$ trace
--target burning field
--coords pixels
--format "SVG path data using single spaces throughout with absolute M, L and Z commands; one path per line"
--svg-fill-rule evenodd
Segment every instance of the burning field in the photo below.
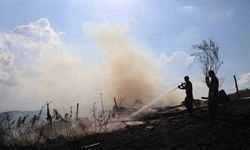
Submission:
M 129 36 L 127 29 L 123 26 L 106 23 L 96 26 L 86 26 L 84 31 L 87 36 L 96 42 L 99 47 L 100 51 L 99 61 L 95 62 L 93 66 L 89 65 L 88 62 L 84 63 L 76 56 L 71 56 L 65 47 L 61 45 L 60 36 L 51 26 L 49 22 L 45 17 L 35 22 L 14 28 L 12 32 L 6 34 L 3 38 L 3 44 L 13 42 L 8 40 L 14 38 L 27 39 L 23 43 L 19 42 L 10 44 L 27 49 L 31 49 L 26 42 L 31 37 L 18 32 L 23 29 L 32 30 L 30 34 L 36 34 L 32 29 L 37 29 L 37 32 L 46 33 L 52 36 L 55 41 L 48 39 L 51 42 L 45 43 L 46 47 L 38 46 L 36 50 L 27 52 L 27 54 L 17 53 L 13 53 L 13 57 L 9 56 L 7 64 L 13 63 L 13 72 L 7 72 L 11 78 L 7 79 L 17 81 L 12 88 L 13 89 L 5 92 L 6 99 L 17 100 L 18 105 L 21 101 L 29 107 L 33 108 L 32 103 L 36 100 L 34 105 L 43 104 L 39 111 L 28 112 L 7 112 L 1 113 L 1 146 L 8 148 L 19 146 L 46 145 L 49 141 L 53 141 L 62 138 L 68 141 L 79 138 L 97 134 L 108 133 L 122 129 L 130 124 L 138 125 L 145 123 L 134 119 L 139 115 L 149 111 L 153 111 L 152 107 L 163 105 L 171 105 L 179 103 L 181 100 L 179 93 L 171 93 L 171 88 L 165 81 L 165 72 L 163 67 L 158 61 L 153 51 L 138 44 L 135 39 Z M 52 103 L 49 101 L 44 105 L 44 97 L 53 99 Z M 80 102 L 82 109 L 77 105 L 76 110 L 71 104 Z M 40 44 L 45 41 L 32 41 L 36 44 Z M 32 78 L 27 77 L 31 74 L 35 76 Z M 95 100 L 87 100 L 91 96 Z M 5 54 L 10 55 L 6 49 Z M 71 101 L 69 99 L 81 99 Z M 21 69 L 16 66 L 22 65 Z M 84 113 L 85 118 L 81 117 Z M 53 49 L 53 53 L 49 52 Z M 112 100 L 115 95 L 114 101 Z
M 26 90 L 30 89 L 31 84 L 41 85 L 36 90 L 40 94 L 30 96 L 35 99 L 39 95 L 51 97 L 55 97 L 56 101 L 48 102 L 42 106 L 39 111 L 31 112 L 9 112 L 1 113 L 0 118 L 0 146 L 4 149 L 231 149 L 249 149 L 249 114 L 250 106 L 247 100 L 241 100 L 230 102 L 229 100 L 220 105 L 219 117 L 213 123 L 207 115 L 207 102 L 202 100 L 195 100 L 194 116 L 191 117 L 187 115 L 186 109 L 183 104 L 183 95 L 176 91 L 176 87 L 172 89 L 165 81 L 164 75 L 164 69 L 157 62 L 152 51 L 143 49 L 128 37 L 126 30 L 118 26 L 108 25 L 105 24 L 86 31 L 88 35 L 98 42 L 101 50 L 101 59 L 102 63 L 97 63 L 94 68 L 83 68 L 82 64 L 70 57 L 65 52 L 62 57 L 65 59 L 57 59 L 50 55 L 45 50 L 40 59 L 45 60 L 38 63 L 41 68 L 39 79 L 26 81 L 26 79 L 20 80 Z M 76 96 L 82 98 L 79 103 L 68 100 Z M 70 106 L 67 111 L 55 108 L 62 107 L 63 105 Z M 95 100 L 85 100 L 89 96 L 93 96 Z M 76 108 L 72 106 L 72 103 L 76 104 Z M 87 83 L 83 87 L 82 83 Z M 99 98 L 98 102 L 94 101 Z M 52 65 L 48 64 L 49 61 Z
M 250 149 L 250 84 L 249 57 L 250 22 L 246 18 L 250 15 L 249 2 L 215 1 L 190 1 L 180 0 L 176 1 L 124 0 L 94 0 L 52 1 L 46 0 L 40 1 L 0 0 L 0 67 L 0 150 L 23 149 L 58 149 L 62 150 L 85 149 L 101 150 L 120 149 L 141 149 L 145 150 L 178 149 Z
M 115 98 L 113 110 L 98 113 L 93 112 L 93 118 L 73 118 L 71 113 L 63 117 L 54 110 L 53 115 L 49 116 L 47 112 L 42 111 L 37 121 L 33 122 L 29 122 L 25 116 L 16 122 L 11 119 L 9 114 L 5 113 L 5 117 L 1 122 L 1 147 L 4 149 L 90 149 L 178 149 L 249 149 L 250 145 L 249 136 L 249 132 L 250 118 L 249 114 L 250 106 L 249 99 L 232 101 L 233 102 L 224 103 L 219 106 L 218 118 L 212 123 L 207 114 L 207 103 L 196 99 L 195 103 L 194 116 L 190 117 L 185 110 L 183 105 L 178 105 L 170 107 L 152 107 L 146 111 L 140 111 L 140 109 L 144 109 L 143 106 L 139 109 L 123 107 L 117 104 Z M 50 107 L 48 103 L 47 108 Z

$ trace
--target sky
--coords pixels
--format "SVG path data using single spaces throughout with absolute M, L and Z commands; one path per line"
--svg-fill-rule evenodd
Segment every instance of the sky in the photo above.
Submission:
M 36 110 L 47 101 L 53 101 L 54 106 L 66 109 L 73 103 L 82 102 L 83 108 L 90 111 L 89 107 L 100 97 L 99 93 L 103 92 L 106 99 L 110 99 L 111 95 L 117 95 L 124 91 L 135 88 L 134 90 L 144 91 L 132 98 L 154 98 L 157 94 L 145 95 L 145 91 L 149 93 L 156 89 L 163 91 L 176 87 L 183 79 L 185 75 L 189 75 L 194 87 L 194 95 L 197 99 L 207 94 L 207 88 L 204 83 L 204 77 L 198 63 L 189 55 L 194 52 L 192 46 L 210 38 L 216 41 L 220 47 L 220 56 L 223 63 L 217 75 L 223 82 L 222 88 L 228 93 L 235 92 L 233 74 L 237 77 L 240 89 L 250 88 L 250 49 L 250 2 L 246 0 L 213 0 L 207 1 L 199 0 L 78 0 L 0 0 L 0 103 L 0 111 L 13 110 Z M 149 88 L 144 89 L 138 86 L 145 87 L 155 86 L 153 90 Z M 132 65 L 139 67 L 130 69 L 125 68 Z M 124 70 L 114 69 L 114 66 L 121 68 L 125 66 Z M 134 80 L 130 82 L 127 76 L 132 76 Z M 133 74 L 139 75 L 148 79 L 139 78 Z M 128 84 L 129 86 L 122 87 L 118 84 Z M 178 91 L 182 96 L 185 91 Z M 120 74 L 115 74 L 118 70 Z

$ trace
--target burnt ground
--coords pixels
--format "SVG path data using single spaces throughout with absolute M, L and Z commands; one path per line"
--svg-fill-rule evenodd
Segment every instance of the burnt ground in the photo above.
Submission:
M 237 150 L 239 149 L 246 150 L 250 149 L 250 104 L 249 100 L 244 100 L 238 101 L 220 107 L 217 119 L 213 123 L 209 118 L 207 114 L 207 106 L 202 106 L 195 109 L 194 116 L 190 117 L 184 110 L 176 108 L 170 110 L 169 108 L 158 108 L 156 112 L 142 116 L 138 119 L 146 122 L 145 124 L 129 126 L 120 130 L 109 133 L 105 133 L 93 135 L 68 141 L 63 139 L 58 139 L 49 143 L 49 144 L 37 146 L 24 147 L 22 148 L 29 149 L 80 149 L 103 150 L 115 149 L 124 150 L 136 149 L 145 150 L 176 149 L 174 150 L 191 149 L 213 149 L 217 150 L 228 149 Z

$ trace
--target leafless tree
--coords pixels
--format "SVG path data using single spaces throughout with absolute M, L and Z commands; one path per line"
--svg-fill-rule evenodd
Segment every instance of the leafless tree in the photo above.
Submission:
M 198 61 L 200 64 L 203 72 L 206 77 L 207 75 L 209 70 L 214 70 L 215 73 L 217 73 L 220 67 L 223 63 L 220 59 L 219 54 L 219 46 L 214 40 L 210 39 L 208 41 L 204 40 L 202 40 L 202 42 L 198 44 L 192 45 L 193 49 L 197 50 L 197 52 L 192 53 L 191 56 L 194 56 L 196 61 Z

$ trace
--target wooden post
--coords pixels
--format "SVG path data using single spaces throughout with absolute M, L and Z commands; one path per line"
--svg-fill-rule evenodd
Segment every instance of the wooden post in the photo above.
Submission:
M 96 105 L 95 107 L 96 103 L 94 101 L 92 112 L 93 110 L 93 114 L 95 122 L 95 132 L 93 133 L 96 133 L 97 125 L 96 112 Z
M 103 118 L 102 122 L 105 128 L 104 127 L 105 134 L 106 132 L 106 128 L 107 130 L 106 125 L 105 114 L 103 100 L 103 96 L 102 98 L 103 94 L 104 93 L 100 93 L 101 98 L 102 112 L 102 118 Z
M 104 94 L 100 93 L 101 99 L 102 111 L 102 116 L 105 121 L 105 119 L 104 110 L 103 99 L 102 95 Z
M 76 118 L 77 120 L 79 116 L 79 103 L 77 103 Z
M 115 96 L 114 98 L 114 103 L 116 107 L 118 107 L 117 102 Z
M 240 96 L 238 88 L 237 80 L 235 75 L 232 77 L 234 77 L 235 85 L 237 92 L 238 97 L 240 100 Z

